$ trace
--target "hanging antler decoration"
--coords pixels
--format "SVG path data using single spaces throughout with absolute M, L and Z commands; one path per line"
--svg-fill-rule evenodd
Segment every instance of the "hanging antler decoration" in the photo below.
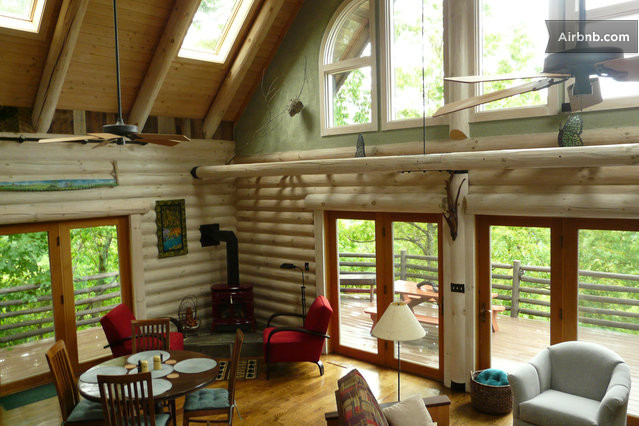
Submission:
M 451 171 L 450 176 L 445 185 L 447 194 L 447 206 L 446 211 L 443 212 L 443 215 L 449 227 L 452 240 L 455 241 L 457 237 L 458 229 L 458 203 L 461 190 L 464 182 L 466 178 L 463 179 L 459 185 L 454 201 L 453 198 L 451 186 L 454 175 Z

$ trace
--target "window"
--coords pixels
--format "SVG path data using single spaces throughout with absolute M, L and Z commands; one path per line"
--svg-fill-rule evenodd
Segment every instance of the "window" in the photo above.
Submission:
M 374 25 L 374 2 L 370 0 L 354 0 L 343 4 L 334 15 L 325 34 L 320 51 L 321 109 L 322 135 L 353 133 L 377 129 L 377 112 Z
M 522 73 L 537 73 L 542 72 L 548 35 L 545 22 L 548 19 L 557 19 L 557 11 L 552 9 L 556 3 L 549 0 L 517 4 L 517 10 L 513 10 L 513 3 L 507 0 L 482 0 L 478 13 L 479 23 L 477 65 L 477 75 L 488 75 Z M 555 114 L 558 110 L 557 96 L 558 88 L 553 88 L 530 92 L 478 106 L 472 120 L 477 121 L 512 118 L 545 114 Z M 526 83 L 533 80 L 508 80 L 485 83 L 476 86 L 480 95 Z
M 202 0 L 180 49 L 179 56 L 194 59 L 220 63 L 224 63 L 237 36 L 255 0 Z
M 588 108 L 588 110 L 598 110 L 633 107 L 639 106 L 639 82 L 620 82 L 608 77 L 600 77 L 599 81 L 603 102 Z M 589 20 L 603 20 L 607 19 L 616 20 L 639 20 L 639 3 L 635 1 L 609 0 L 586 0 L 586 18 Z M 566 6 L 567 10 L 566 15 L 568 19 L 578 19 L 578 0 L 567 0 Z M 623 56 L 628 57 L 636 56 L 638 53 L 628 53 Z
M 430 116 L 444 104 L 444 39 L 443 4 L 442 0 L 388 0 L 383 3 L 382 33 L 384 37 L 383 61 L 384 65 L 382 102 L 384 118 L 384 128 L 411 127 L 422 125 L 422 115 Z M 446 123 L 445 118 L 437 120 L 430 119 L 428 124 Z M 422 33 L 422 7 L 423 11 L 424 30 Z M 422 64 L 424 71 L 422 75 Z
M 13 29 L 30 32 L 38 33 L 46 0 L 0 0 L 0 26 Z

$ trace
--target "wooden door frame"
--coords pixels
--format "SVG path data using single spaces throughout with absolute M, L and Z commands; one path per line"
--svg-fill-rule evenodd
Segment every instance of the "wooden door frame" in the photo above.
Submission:
M 130 228 L 128 216 L 111 217 L 88 219 L 80 219 L 68 221 L 44 222 L 0 226 L 0 235 L 5 235 L 25 233 L 47 232 L 48 238 L 49 262 L 51 282 L 52 308 L 55 340 L 64 340 L 76 375 L 92 366 L 109 359 L 111 355 L 106 356 L 80 364 L 78 360 L 77 337 L 75 330 L 75 312 L 73 303 L 60 303 L 60 301 L 74 300 L 71 267 L 71 259 L 64 250 L 66 246 L 70 251 L 70 243 L 69 234 L 62 231 L 74 228 L 107 225 L 116 225 L 118 233 L 118 252 L 120 268 L 120 283 L 122 303 L 133 309 L 133 290 L 131 278 L 132 269 L 130 253 Z M 52 378 L 49 371 L 9 383 L 1 383 L 0 396 L 7 395 L 34 387 L 39 384 L 51 382 Z
M 564 262 L 562 246 L 563 220 L 559 218 L 538 217 L 502 216 L 493 216 L 477 215 L 475 228 L 476 242 L 476 262 L 477 284 L 476 310 L 477 316 L 476 325 L 477 369 L 490 368 L 492 335 L 490 311 L 482 317 L 481 306 L 491 307 L 491 263 L 490 226 L 535 227 L 550 228 L 550 251 L 551 283 L 550 340 L 549 344 L 554 344 L 565 340 L 564 329 L 565 331 L 563 306 L 564 296 L 564 288 L 562 284 L 564 277 Z
M 121 298 L 121 303 L 127 305 L 131 310 L 133 306 L 133 299 L 131 273 L 129 217 L 125 216 L 100 218 L 81 219 L 59 222 L 60 236 L 60 252 L 62 256 L 62 284 L 64 300 L 74 300 L 74 289 L 72 269 L 72 257 L 70 235 L 71 229 L 76 229 L 103 226 L 116 226 L 118 247 L 118 255 Z M 76 374 L 104 361 L 110 359 L 111 355 L 106 355 L 102 357 L 80 363 L 79 358 L 75 318 L 75 303 L 64 303 L 64 318 L 66 326 L 66 344 L 73 367 Z
M 327 292 L 330 303 L 339 311 L 339 291 L 338 268 L 339 260 L 337 256 L 337 219 L 345 219 L 368 220 L 374 221 L 376 240 L 376 282 L 384 284 L 376 286 L 377 296 L 377 311 L 380 318 L 386 308 L 393 300 L 393 291 L 386 283 L 393 283 L 393 268 L 387 265 L 393 265 L 392 222 L 429 222 L 438 224 L 438 279 L 442 290 L 443 276 L 443 253 L 442 214 L 416 213 L 368 212 L 336 211 L 326 211 L 325 216 L 326 242 L 326 261 Z M 339 317 L 331 322 L 331 334 L 332 338 L 331 351 L 372 363 L 394 368 L 397 364 L 397 360 L 394 355 L 394 342 L 378 339 L 378 353 L 372 353 L 359 350 L 339 344 Z M 444 371 L 443 306 L 443 291 L 441 295 L 438 306 L 438 311 L 440 322 L 438 329 L 439 353 L 439 369 L 406 362 L 402 362 L 402 370 L 435 379 L 442 380 Z M 389 233 L 384 231 L 386 227 L 390 229 Z

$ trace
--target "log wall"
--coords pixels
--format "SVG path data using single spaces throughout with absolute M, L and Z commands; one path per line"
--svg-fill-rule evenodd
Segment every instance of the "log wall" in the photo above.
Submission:
M 309 175 L 278 177 L 241 178 L 236 180 L 237 227 L 240 251 L 240 273 L 242 282 L 254 283 L 256 306 L 257 321 L 264 321 L 274 312 L 301 310 L 301 273 L 297 271 L 281 270 L 279 264 L 289 262 L 301 266 L 308 261 L 310 269 L 305 275 L 308 307 L 318 293 L 316 282 L 321 280 L 316 262 L 316 248 L 321 251 L 320 238 L 316 238 L 316 221 L 313 210 L 318 205 L 304 201 L 309 199 L 318 200 L 325 199 L 324 209 L 347 210 L 334 203 L 336 198 L 356 196 L 367 201 L 358 206 L 357 211 L 389 211 L 389 206 L 376 200 L 384 200 L 393 195 L 401 195 L 417 203 L 422 199 L 439 198 L 442 202 L 445 197 L 444 183 L 449 173 L 440 172 L 416 173 L 382 173 L 326 175 Z M 430 203 L 433 212 L 439 212 L 438 203 Z M 420 204 L 412 211 L 424 211 Z
M 158 259 L 155 215 L 153 208 L 141 216 L 139 227 L 134 226 L 133 233 L 138 232 L 142 254 L 132 253 L 142 258 L 143 274 L 134 274 L 134 288 L 143 287 L 145 295 L 136 294 L 134 299 L 145 301 L 143 308 L 145 317 L 176 316 L 180 298 L 189 295 L 198 296 L 200 306 L 199 313 L 205 324 L 210 324 L 210 283 L 226 280 L 226 254 L 224 246 L 202 248 L 199 241 L 199 225 L 209 223 L 219 223 L 222 229 L 235 230 L 234 183 L 208 182 L 194 180 L 189 172 L 195 165 L 213 163 L 223 164 L 233 153 L 233 143 L 228 141 L 194 140 L 172 148 L 149 145 L 108 146 L 93 150 L 93 146 L 76 143 L 50 144 L 0 142 L 0 181 L 21 181 L 51 179 L 95 179 L 112 177 L 116 169 L 119 186 L 112 188 L 48 192 L 0 192 L 0 224 L 15 223 L 15 218 L 11 220 L 7 212 L 25 214 L 25 210 L 34 212 L 30 218 L 24 217 L 24 222 L 65 218 L 65 204 L 72 210 L 93 212 L 101 206 L 105 211 L 116 208 L 122 211 L 142 205 L 141 200 L 148 200 L 148 206 L 154 207 L 156 200 L 185 199 L 187 227 L 188 255 Z M 51 212 L 45 217 L 37 215 L 42 211 Z
M 546 169 L 484 170 L 470 170 L 469 175 L 469 193 L 465 201 L 466 214 L 543 216 L 562 217 L 621 218 L 635 219 L 639 217 L 639 166 L 615 166 L 613 167 L 589 167 Z

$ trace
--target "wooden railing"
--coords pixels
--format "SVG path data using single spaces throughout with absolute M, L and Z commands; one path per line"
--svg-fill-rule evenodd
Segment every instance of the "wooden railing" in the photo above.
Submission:
M 579 323 L 619 329 L 639 331 L 639 308 L 631 309 L 639 307 L 639 275 L 625 274 L 585 270 L 579 270 Z M 516 259 L 512 264 L 492 263 L 492 288 L 498 290 L 497 299 L 509 302 L 504 304 L 512 317 L 516 317 L 523 314 L 529 317 L 550 318 L 550 279 L 525 275 L 527 271 L 550 276 L 550 268 L 546 267 L 530 265 L 523 265 Z M 600 279 L 609 279 L 628 283 L 628 285 L 611 285 L 591 283 L 581 280 L 585 277 Z M 498 269 L 512 271 L 510 274 L 493 272 Z M 628 295 L 638 295 L 634 297 L 617 297 L 624 293 Z M 617 317 L 623 320 L 616 320 L 609 317 Z M 505 285 L 504 280 L 510 282 Z
M 22 343 L 27 339 L 36 336 L 42 336 L 53 333 L 53 309 L 51 293 L 36 297 L 28 295 L 24 292 L 40 289 L 44 284 L 27 285 L 10 287 L 0 289 L 0 332 L 0 345 L 7 346 Z M 120 292 L 114 292 L 104 293 L 109 290 L 120 287 L 118 272 L 111 272 L 82 277 L 74 278 L 74 283 L 82 282 L 112 280 L 107 283 L 74 290 L 74 302 L 76 310 L 76 328 L 97 323 L 104 312 L 108 312 L 120 302 Z M 7 294 L 24 293 L 23 297 L 11 300 L 5 299 Z M 11 306 L 26 306 L 26 309 L 8 310 Z M 7 323 L 8 318 L 17 319 L 17 322 Z M 42 314 L 40 318 L 33 319 L 33 314 Z M 10 330 L 25 329 L 27 331 L 15 332 Z M 90 294 L 95 294 L 90 297 L 77 297 Z M 78 311 L 78 307 L 84 307 Z M 99 303 L 98 307 L 93 305 Z
M 639 331 L 639 275 L 624 274 L 585 270 L 579 270 L 579 323 L 624 330 Z M 548 319 L 550 315 L 550 267 L 523 264 L 518 260 L 514 260 L 512 264 L 492 263 L 492 288 L 497 294 L 496 299 L 506 307 L 506 312 L 512 317 L 543 318 Z M 340 284 L 340 291 L 347 293 L 368 293 L 375 284 L 375 254 L 365 253 L 339 253 L 340 278 L 349 283 L 348 276 L 369 276 L 368 284 Z M 410 255 L 403 251 L 394 256 L 395 277 L 405 280 L 438 282 L 437 256 L 426 256 Z M 612 285 L 587 282 L 586 277 L 597 279 L 619 280 L 617 284 Z

